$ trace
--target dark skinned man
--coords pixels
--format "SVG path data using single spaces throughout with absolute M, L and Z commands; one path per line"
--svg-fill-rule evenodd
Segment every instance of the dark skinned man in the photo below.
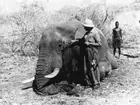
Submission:
M 117 20 L 115 23 L 115 28 L 113 30 L 113 34 L 112 38 L 113 42 L 113 53 L 115 57 L 116 49 L 118 49 L 119 57 L 120 59 L 121 50 L 122 36 L 122 30 L 119 26 L 119 22 Z

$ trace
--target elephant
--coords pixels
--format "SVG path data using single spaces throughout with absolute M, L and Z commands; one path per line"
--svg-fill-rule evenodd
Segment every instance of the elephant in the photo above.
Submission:
M 39 54 L 36 67 L 36 72 L 34 77 L 29 80 L 22 82 L 25 83 L 30 81 L 34 81 L 33 82 L 32 86 L 34 91 L 35 92 L 40 95 L 56 94 L 57 92 L 67 90 L 63 88 L 64 84 L 55 84 L 58 82 L 69 77 L 74 81 L 77 74 L 79 77 L 79 73 L 81 74 L 81 78 L 79 80 L 83 78 L 83 75 L 82 70 L 79 70 L 84 66 L 78 65 L 81 60 L 81 54 L 82 56 L 81 49 L 80 51 L 81 46 L 79 42 L 75 44 L 71 44 L 71 41 L 77 39 L 82 39 L 86 31 L 85 30 L 83 26 L 80 21 L 75 20 L 71 21 L 57 24 L 53 24 L 47 27 L 42 34 L 42 36 L 39 43 Z M 101 39 L 101 44 L 103 45 L 99 48 L 97 48 L 99 55 L 99 68 L 101 72 L 101 74 L 104 74 L 107 70 L 107 72 L 118 67 L 116 60 L 112 55 L 109 50 L 109 49 L 106 38 L 103 34 L 98 28 L 94 27 L 95 33 L 99 34 Z M 69 85 L 64 85 L 69 88 L 73 88 L 73 86 Z M 104 60 L 101 59 L 108 58 L 108 61 Z M 77 64 L 78 66 L 75 65 Z M 75 71 L 77 72 L 72 72 Z
M 79 22 L 78 21 L 76 25 L 75 21 L 73 24 L 68 22 L 67 23 L 63 23 L 56 25 L 51 25 L 42 33 L 42 37 L 39 44 L 39 55 L 37 63 L 36 70 L 35 78 L 33 82 L 33 90 L 38 94 L 43 95 L 54 94 L 64 90 L 66 89 L 62 89 L 64 86 L 65 85 L 59 85 L 53 84 L 60 81 L 61 81 L 66 78 L 72 74 L 70 70 L 68 69 L 73 69 L 72 66 L 73 66 L 72 63 L 74 57 L 73 57 L 74 55 L 72 50 L 77 49 L 75 45 L 71 46 L 73 45 L 69 44 L 71 41 L 72 40 L 81 36 L 81 38 L 83 34 L 79 32 L 77 31 L 79 31 L 77 25 L 78 27 Z M 74 36 L 77 35 L 76 37 Z M 75 22 L 75 26 L 74 24 Z M 68 67 L 70 68 L 67 68 Z M 65 86 L 66 87 L 66 84 Z

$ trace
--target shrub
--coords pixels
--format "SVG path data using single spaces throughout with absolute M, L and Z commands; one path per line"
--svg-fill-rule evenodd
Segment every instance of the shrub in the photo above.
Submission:
M 8 31 L 4 31 L 4 28 L 3 31 L 5 32 L 3 32 L 5 39 L 5 43 L 3 44 L 9 45 L 10 49 L 8 47 L 7 50 L 9 49 L 9 52 L 13 53 L 20 53 L 22 55 L 37 55 L 37 49 L 38 41 L 40 40 L 41 34 L 41 33 L 43 29 L 46 25 L 48 16 L 47 16 L 48 14 L 44 11 L 43 7 L 41 7 L 38 3 L 34 3 L 29 5 L 25 4 L 22 4 L 22 11 L 13 14 L 6 17 L 6 19 L 4 20 L 8 21 L 2 24 L 6 26 L 5 29 Z M 8 25 L 10 27 L 7 29 Z
M 77 15 L 81 22 L 82 22 L 87 18 L 91 19 L 96 27 L 98 27 L 105 34 L 108 39 L 109 43 L 111 43 L 112 30 L 110 26 L 111 22 L 115 20 L 115 18 L 117 15 L 126 11 L 130 11 L 132 10 L 136 11 L 140 9 L 139 2 L 137 2 L 128 6 L 115 5 L 117 6 L 108 5 L 107 6 L 105 2 L 98 4 L 92 4 L 87 7 L 79 8 L 80 7 L 69 6 L 65 6 L 61 9 L 53 14 L 45 11 L 44 6 L 38 3 L 39 2 L 35 2 L 27 6 L 27 4 L 22 2 L 21 7 L 21 11 L 7 16 L 0 16 L 0 23 L 1 29 L 0 33 L 1 37 L 0 39 L 1 43 L 0 42 L 1 46 L 0 50 L 9 53 L 13 53 L 23 55 L 27 55 L 29 56 L 38 54 L 38 43 L 41 37 L 41 34 L 44 28 L 48 25 L 53 23 L 70 21 L 70 20 L 75 18 Z M 129 35 L 134 33 L 135 30 L 138 34 L 139 30 L 140 29 L 132 28 L 133 27 L 127 26 L 123 26 L 123 33 L 126 37 L 124 41 L 126 43 L 136 39 L 136 35 L 133 35 L 133 38 Z M 131 32 L 131 28 L 134 30 L 132 31 Z

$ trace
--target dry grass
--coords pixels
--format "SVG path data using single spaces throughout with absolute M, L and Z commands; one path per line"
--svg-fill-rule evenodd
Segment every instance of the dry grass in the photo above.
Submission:
M 98 89 L 93 91 L 91 88 L 83 89 L 81 86 L 76 88 L 81 91 L 79 91 L 80 97 L 70 96 L 65 95 L 65 93 L 60 93 L 56 95 L 42 97 L 37 95 L 33 92 L 31 88 L 26 90 L 21 90 L 22 85 L 21 82 L 25 79 L 30 78 L 34 75 L 36 62 L 37 58 L 35 57 L 31 57 L 17 56 L 19 55 L 1 53 L 0 57 L 1 59 L 0 66 L 1 64 L 0 71 L 0 104 L 3 105 L 73 105 L 71 104 L 80 105 L 139 105 L 140 103 L 139 99 L 140 97 L 139 93 L 140 91 L 140 86 L 139 84 L 140 80 L 140 76 L 139 67 L 140 69 L 139 62 L 140 58 L 133 59 L 131 58 L 127 58 L 123 56 L 120 57 L 122 58 L 118 60 L 120 66 L 117 70 L 113 71 L 111 75 L 103 81 L 102 80 L 101 87 Z M 126 49 L 128 50 L 123 49 L 123 52 L 128 53 L 132 52 L 140 53 L 140 50 L 136 49 Z

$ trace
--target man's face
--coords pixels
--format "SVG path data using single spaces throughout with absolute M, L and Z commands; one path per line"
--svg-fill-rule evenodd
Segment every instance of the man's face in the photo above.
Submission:
M 90 32 L 93 28 L 94 27 L 85 27 L 83 28 L 87 31 L 85 32 Z
M 117 21 L 115 24 L 116 27 L 119 27 L 119 23 Z

